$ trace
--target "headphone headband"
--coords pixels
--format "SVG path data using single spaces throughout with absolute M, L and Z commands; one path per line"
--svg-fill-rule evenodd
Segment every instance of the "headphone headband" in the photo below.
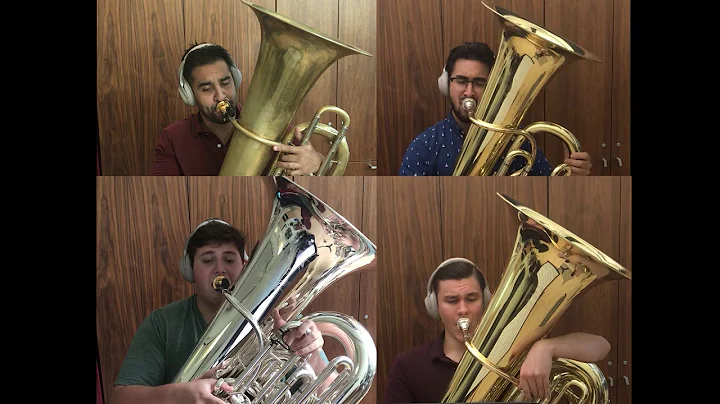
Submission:
M 194 51 L 201 48 L 213 45 L 215 45 L 211 43 L 202 43 L 195 46 L 188 51 L 184 56 L 179 67 L 179 84 L 182 89 L 187 84 L 188 84 L 184 78 L 183 71 L 184 73 L 184 68 L 187 57 Z
M 487 283 L 484 275 L 475 264 L 471 261 L 465 258 L 455 257 L 456 258 L 451 258 L 444 261 L 434 270 L 430 277 L 428 281 L 427 288 L 427 294 L 433 293 L 432 288 L 432 284 L 435 277 L 438 271 L 443 268 L 450 264 L 457 263 L 465 263 L 471 265 L 479 271 L 482 278 L 487 288 Z

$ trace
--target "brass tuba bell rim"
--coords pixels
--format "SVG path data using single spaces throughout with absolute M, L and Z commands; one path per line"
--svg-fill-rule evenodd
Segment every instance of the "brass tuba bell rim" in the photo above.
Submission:
M 497 15 L 505 28 L 515 32 L 519 29 L 522 34 L 544 47 L 572 55 L 579 58 L 597 62 L 603 62 L 598 56 L 581 46 L 570 40 L 558 34 L 552 32 L 516 14 L 509 10 L 493 4 L 487 0 L 480 2 L 487 8 Z
M 374 56 L 366 51 L 336 38 L 326 35 L 307 25 L 259 5 L 245 0 L 240 0 L 245 4 L 262 14 L 266 14 L 288 25 L 306 32 L 314 36 L 333 43 L 337 45 L 352 51 L 353 52 L 367 56 Z
M 496 194 L 503 200 L 522 214 L 528 217 L 544 228 L 552 233 L 550 236 L 557 236 L 572 247 L 572 254 L 579 254 L 592 261 L 600 264 L 611 271 L 616 275 L 629 280 L 633 279 L 631 269 L 625 267 L 590 243 L 550 219 L 510 197 L 497 191 Z

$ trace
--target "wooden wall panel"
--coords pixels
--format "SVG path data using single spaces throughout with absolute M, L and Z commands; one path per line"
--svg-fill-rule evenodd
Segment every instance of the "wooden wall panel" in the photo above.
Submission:
M 379 237 L 381 249 L 378 255 L 378 358 L 377 391 L 378 402 L 382 402 L 390 366 L 395 355 L 410 347 L 424 343 L 433 337 L 433 330 L 438 328 L 436 322 L 424 314 L 423 293 L 433 263 L 440 263 L 443 255 L 439 247 L 442 243 L 440 216 L 439 182 L 437 178 L 410 178 L 391 177 L 380 179 L 378 187 L 378 211 Z
M 183 115 L 183 104 L 177 91 L 177 69 L 184 50 L 183 25 L 183 1 L 179 0 L 131 0 L 127 1 L 107 0 L 97 2 L 97 109 L 100 162 L 103 175 L 149 175 L 156 140 L 164 126 Z
M 189 220 L 193 229 L 202 222 L 210 218 L 218 218 L 226 221 L 244 232 L 247 238 L 246 243 L 246 250 L 249 255 L 255 246 L 265 234 L 271 215 L 274 198 L 274 184 L 271 177 L 188 177 L 188 187 L 190 206 Z
M 370 165 L 377 165 L 376 72 L 377 56 L 376 52 L 377 32 L 376 26 L 377 20 L 377 0 L 341 0 L 339 4 L 339 38 L 371 54 L 373 56 L 354 56 L 341 59 L 338 63 L 338 106 L 347 111 L 351 119 L 351 125 L 347 132 L 347 140 L 350 151 L 351 161 L 362 161 L 368 163 L 362 165 L 363 171 L 356 175 L 372 176 L 377 174 L 371 169 Z
M 617 389 L 618 404 L 631 404 L 632 400 L 632 282 L 623 281 L 619 283 L 619 311 L 618 328 Z M 619 263 L 632 269 L 632 177 L 621 177 L 621 205 L 620 209 L 621 229 L 619 240 Z
M 573 41 L 598 55 L 603 63 L 581 61 L 563 67 L 537 97 L 522 121 L 522 125 L 541 120 L 548 120 L 566 127 L 579 139 L 582 150 L 591 153 L 593 167 L 591 175 L 628 175 L 630 170 L 629 95 L 629 0 L 595 0 L 580 3 L 570 0 L 497 0 L 492 2 Z M 463 41 L 474 40 L 488 43 L 495 52 L 499 48 L 501 29 L 494 15 L 477 0 L 405 0 L 390 2 L 380 2 L 378 6 L 379 37 L 378 50 L 378 175 L 397 175 L 403 153 L 413 138 L 429 126 L 442 119 L 449 109 L 449 103 L 438 91 L 436 83 L 450 49 Z M 555 136 L 541 134 L 535 139 L 554 167 L 563 162 L 564 146 Z M 616 155 L 622 158 L 623 168 L 618 170 Z
M 185 178 L 121 177 L 97 177 L 97 214 L 96 237 L 97 247 L 96 325 L 102 381 L 106 401 L 112 402 L 112 387 L 124 356 L 136 329 L 145 317 L 153 310 L 165 304 L 188 295 L 192 290 L 189 284 L 182 279 L 178 267 L 183 248 L 185 234 L 189 233 L 187 187 Z
M 618 260 L 618 241 L 620 237 L 620 200 L 618 196 L 620 191 L 620 177 L 595 177 L 591 178 L 572 177 L 568 178 L 549 178 L 549 218 L 602 251 L 613 259 Z M 618 332 L 617 328 L 618 296 L 618 280 L 594 285 L 576 298 L 549 335 L 554 336 L 575 332 L 586 332 L 600 335 L 606 338 L 611 345 L 611 350 L 605 359 L 598 364 L 607 377 L 617 378 Z M 615 389 L 610 389 L 611 401 L 616 402 Z
M 476 263 L 484 272 L 491 290 L 495 290 L 506 266 L 516 240 L 519 223 L 516 210 L 499 197 L 496 193 L 503 193 L 534 209 L 543 214 L 547 214 L 547 178 L 539 177 L 526 177 L 510 180 L 501 177 L 485 178 L 473 177 L 469 178 L 455 177 L 440 180 L 442 212 L 443 260 L 453 257 L 465 257 Z
M 105 399 L 110 403 L 113 383 L 137 326 L 152 310 L 191 294 L 193 288 L 181 278 L 178 265 L 187 235 L 201 222 L 212 217 L 223 219 L 243 230 L 248 238 L 248 253 L 263 236 L 269 223 L 274 194 L 274 180 L 270 177 L 98 177 L 97 208 L 97 332 L 99 356 Z M 376 187 L 370 179 L 330 177 L 300 177 L 295 180 L 359 228 L 368 227 L 370 232 L 377 232 L 374 219 Z M 308 307 L 306 313 L 327 310 L 344 312 L 372 325 L 376 320 L 374 303 L 366 298 L 374 293 L 374 265 L 368 265 L 368 270 L 348 276 L 326 290 Z M 331 359 L 339 353 L 333 339 L 326 339 L 327 354 Z M 374 391 L 363 404 L 375 403 Z M 359 316 L 361 312 L 368 315 L 368 320 Z M 374 337 L 374 324 L 371 328 Z
M 369 265 L 367 270 L 364 269 L 360 274 L 360 294 L 358 318 L 361 323 L 365 326 L 375 342 L 378 351 L 384 347 L 377 345 L 378 338 L 377 329 L 378 320 L 377 307 L 377 287 L 378 283 L 377 268 L 378 258 L 376 257 L 375 261 Z M 377 203 L 378 185 L 378 181 L 376 177 L 365 177 L 363 180 L 363 216 L 362 229 L 364 234 L 378 247 L 378 227 L 377 220 L 378 208 Z M 377 401 L 378 379 L 377 373 L 371 387 L 366 396 L 363 400 L 363 404 L 375 404 Z M 382 254 L 382 248 L 378 248 L 378 254 Z
M 612 131 L 613 137 L 608 147 L 612 153 L 606 152 L 604 157 L 610 160 L 609 165 L 613 175 L 631 176 L 630 164 L 631 110 L 630 85 L 631 77 L 630 26 L 631 0 L 616 0 L 612 3 L 614 7 L 613 30 L 613 47 L 612 66 L 613 70 L 612 85 Z
M 545 110 L 545 119 L 558 124 L 570 130 L 579 140 L 583 150 L 591 154 L 593 167 L 592 172 L 596 175 L 609 175 L 611 173 L 602 171 L 604 151 L 602 144 L 612 140 L 612 85 L 613 57 L 612 53 L 613 41 L 613 0 L 591 0 L 580 2 L 569 0 L 545 0 L 545 28 L 572 41 L 598 56 L 603 62 L 594 62 L 583 60 L 568 64 L 561 69 L 546 87 Z M 556 137 L 546 135 L 545 154 L 553 166 L 562 163 L 564 146 Z
M 212 42 L 224 46 L 230 53 L 243 75 L 243 81 L 238 92 L 239 103 L 244 104 L 256 65 L 261 35 L 258 19 L 252 9 L 242 2 L 230 2 L 211 0 L 172 3 L 153 1 L 142 4 L 132 1 L 126 5 L 118 0 L 104 0 L 98 4 L 98 125 L 99 159 L 103 175 L 149 175 L 154 155 L 153 149 L 163 128 L 175 121 L 186 117 L 198 109 L 184 105 L 179 96 L 177 70 L 185 50 L 194 42 Z M 357 55 L 349 56 L 328 68 L 308 94 L 292 124 L 309 122 L 318 108 L 324 105 L 335 105 L 348 111 L 353 126 L 347 132 L 351 163 L 355 163 L 348 175 L 375 175 L 376 171 L 369 168 L 376 165 L 375 80 L 375 0 L 254 0 L 256 4 L 307 24 L 316 30 L 348 42 L 371 53 L 372 57 Z M 313 136 L 312 143 L 324 155 L 329 147 L 321 136 Z M 338 120 L 331 113 L 322 122 L 330 121 L 337 128 Z
M 439 0 L 394 0 L 396 1 L 378 1 L 378 54 L 377 77 L 378 175 L 397 175 L 403 154 L 414 137 L 441 118 L 446 114 L 443 96 L 438 92 L 437 79 L 441 73 L 445 57 L 443 50 Z

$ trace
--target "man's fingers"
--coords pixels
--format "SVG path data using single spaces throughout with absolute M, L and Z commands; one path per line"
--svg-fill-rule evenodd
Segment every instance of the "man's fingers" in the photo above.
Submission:
M 224 381 L 220 384 L 219 389 L 227 393 L 233 392 L 233 388 L 226 382 Z M 218 379 L 211 379 L 213 384 L 212 385 L 213 391 L 216 391 L 218 388 L 216 388 Z
M 564 162 L 570 166 L 574 167 L 575 168 L 586 168 L 589 166 L 589 162 L 585 160 L 570 159 L 566 159 Z
M 323 343 L 322 337 L 318 339 L 316 339 L 309 344 L 299 349 L 295 350 L 295 354 L 299 356 L 303 356 L 308 354 L 321 348 Z M 301 341 L 298 345 L 302 344 L 302 342 Z
M 539 397 L 539 393 L 536 379 L 532 378 L 528 379 L 528 383 L 532 397 L 536 398 Z
M 286 153 L 282 154 L 279 160 L 279 161 L 284 162 L 300 162 L 301 160 L 301 156 L 297 154 L 291 154 Z
M 543 394 L 542 398 L 544 399 L 549 397 L 551 393 L 550 394 L 549 383 L 549 377 L 545 377 L 542 382 L 541 386 L 541 393 Z
M 287 169 L 296 170 L 300 169 L 301 165 L 301 163 L 297 162 L 290 162 L 278 161 L 276 164 L 277 167 Z
M 298 336 L 306 335 L 310 333 L 314 328 L 315 330 L 315 326 L 314 322 L 310 321 L 302 321 L 300 325 L 300 326 L 297 327 Z
M 272 309 L 271 314 L 274 324 L 274 330 L 277 331 L 280 327 L 286 323 L 286 321 L 282 319 L 279 312 L 277 308 L 273 308 L 275 309 Z
M 525 400 L 529 400 L 531 397 L 531 393 L 527 380 L 523 377 L 520 381 L 520 388 L 523 393 L 524 397 Z
M 283 145 L 276 145 L 272 147 L 274 151 L 275 151 L 287 153 L 296 153 L 299 146 Z
M 214 378 L 217 371 L 228 366 L 229 362 L 229 360 L 225 360 L 218 365 L 205 372 L 200 378 L 202 379 L 209 378 Z

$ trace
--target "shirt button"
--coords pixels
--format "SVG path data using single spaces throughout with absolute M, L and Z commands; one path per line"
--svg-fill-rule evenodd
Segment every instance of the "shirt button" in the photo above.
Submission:
M 217 144 L 217 147 L 220 148 L 221 148 L 221 144 Z

